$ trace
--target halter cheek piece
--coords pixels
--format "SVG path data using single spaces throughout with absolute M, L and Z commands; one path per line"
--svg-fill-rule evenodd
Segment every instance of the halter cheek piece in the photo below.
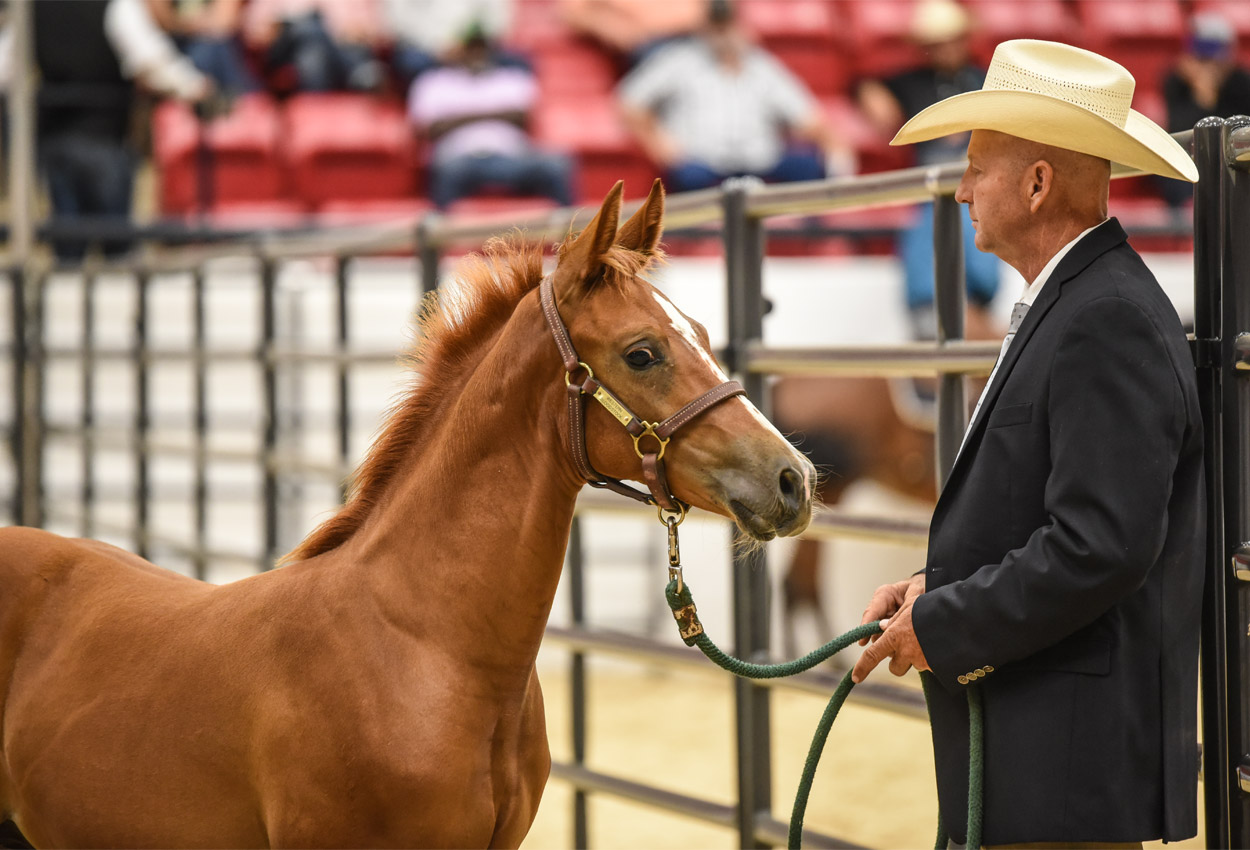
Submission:
M 567 400 L 570 450 L 577 471 L 591 486 L 608 489 L 639 501 L 657 506 L 664 522 L 664 511 L 677 515 L 679 523 L 689 506 L 673 496 L 666 477 L 663 459 L 666 448 L 674 432 L 714 405 L 737 395 L 745 395 L 745 390 L 738 381 L 727 381 L 706 392 L 660 423 L 652 423 L 642 420 L 595 378 L 590 366 L 579 359 L 556 306 L 551 278 L 547 276 L 540 284 L 540 295 L 543 314 L 551 330 L 566 371 Z M 617 479 L 601 475 L 591 467 L 585 440 L 584 415 L 585 401 L 588 396 L 599 402 L 633 437 L 635 450 L 642 462 L 643 478 L 651 493 L 644 493 Z M 575 380 L 574 376 L 583 374 L 584 379 Z

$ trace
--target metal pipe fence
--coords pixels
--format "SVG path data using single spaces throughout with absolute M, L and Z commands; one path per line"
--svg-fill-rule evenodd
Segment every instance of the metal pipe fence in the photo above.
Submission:
M 0 466 L 10 518 L 114 539 L 142 554 L 173 557 L 196 577 L 220 580 L 234 570 L 269 569 L 302 517 L 292 509 L 315 491 L 325 503 L 339 499 L 351 461 L 366 438 L 358 399 L 379 386 L 378 370 L 391 377 L 396 345 L 382 344 L 355 276 L 376 263 L 413 307 L 438 284 L 443 255 L 514 227 L 546 240 L 562 239 L 576 224 L 573 210 L 467 222 L 435 215 L 391 226 L 258 236 L 225 244 L 163 249 L 121 263 L 93 260 L 76 272 L 77 338 L 50 338 L 45 306 L 62 273 L 27 262 L 8 266 L 9 322 L 0 324 L 0 344 L 11 353 L 10 467 Z M 963 165 L 950 165 L 776 187 L 736 179 L 717 189 L 669 197 L 667 225 L 720 235 L 725 251 L 728 334 L 723 360 L 765 409 L 765 379 L 773 374 L 939 375 L 937 453 L 939 486 L 953 461 L 966 423 L 964 376 L 989 374 L 999 345 L 964 341 L 961 224 L 952 195 Z M 1177 139 L 1193 147 L 1203 176 L 1195 202 L 1196 355 L 1207 418 L 1211 491 L 1210 576 L 1204 608 L 1203 661 L 1206 821 L 1210 846 L 1250 846 L 1250 692 L 1245 685 L 1247 647 L 1241 631 L 1250 617 L 1250 470 L 1245 446 L 1250 390 L 1236 364 L 1238 334 L 1250 330 L 1249 244 L 1250 120 L 1207 121 Z M 900 345 L 781 348 L 763 345 L 763 268 L 771 218 L 935 200 L 937 342 Z M 773 814 L 769 714 L 770 690 L 779 686 L 826 694 L 837 682 L 825 674 L 735 684 L 736 804 L 730 807 L 596 772 L 586 766 L 587 655 L 615 655 L 667 666 L 703 665 L 702 659 L 671 645 L 594 628 L 587 622 L 581 518 L 590 511 L 635 509 L 594 492 L 579 502 L 566 569 L 571 608 L 571 627 L 548 629 L 548 643 L 571 651 L 573 762 L 553 765 L 553 776 L 574 786 L 573 830 L 576 846 L 588 846 L 587 794 L 613 794 L 735 829 L 740 847 L 772 846 L 784 840 L 785 826 Z M 731 564 L 734 652 L 756 660 L 770 655 L 766 573 L 763 551 L 735 555 Z M 926 523 L 890 517 L 853 517 L 832 511 L 819 514 L 808 534 L 925 545 Z M 866 682 L 852 699 L 907 716 L 922 716 L 924 704 L 915 690 Z M 103 292 L 127 293 L 129 334 L 117 335 L 118 316 L 102 316 Z M 76 382 L 76 409 L 50 410 L 48 385 Z M 261 519 L 220 510 L 223 494 L 250 494 Z M 295 263 L 311 268 L 315 283 L 293 291 L 284 273 Z M 808 846 L 849 847 L 844 839 L 808 832 Z M 186 535 L 170 535 L 165 520 L 179 510 Z M 310 462 L 303 446 L 321 440 L 321 460 Z M 52 466 L 77 470 L 68 481 L 49 477 Z M 172 330 L 165 327 L 172 303 L 183 315 Z M 323 309 L 323 322 L 292 320 Z

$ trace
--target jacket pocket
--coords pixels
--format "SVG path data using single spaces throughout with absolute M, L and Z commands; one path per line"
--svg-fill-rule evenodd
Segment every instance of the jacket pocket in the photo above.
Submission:
M 1033 402 L 1027 402 L 995 408 L 990 414 L 986 426 L 989 429 L 1029 423 L 1032 418 Z

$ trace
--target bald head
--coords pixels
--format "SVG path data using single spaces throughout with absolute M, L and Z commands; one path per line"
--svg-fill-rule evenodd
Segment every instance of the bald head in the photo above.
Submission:
M 1086 229 L 1102 222 L 1107 216 L 1110 170 L 1108 160 L 987 130 L 974 130 L 969 148 L 969 164 L 955 197 L 968 205 L 977 230 L 977 248 L 1000 256 L 1031 282 L 1054 253 Z

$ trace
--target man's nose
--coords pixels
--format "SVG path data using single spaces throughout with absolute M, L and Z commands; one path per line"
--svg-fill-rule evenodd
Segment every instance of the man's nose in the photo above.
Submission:
M 965 172 L 958 185 L 954 196 L 957 203 L 970 203 L 971 199 L 971 194 L 967 186 L 968 180 L 967 172 Z

